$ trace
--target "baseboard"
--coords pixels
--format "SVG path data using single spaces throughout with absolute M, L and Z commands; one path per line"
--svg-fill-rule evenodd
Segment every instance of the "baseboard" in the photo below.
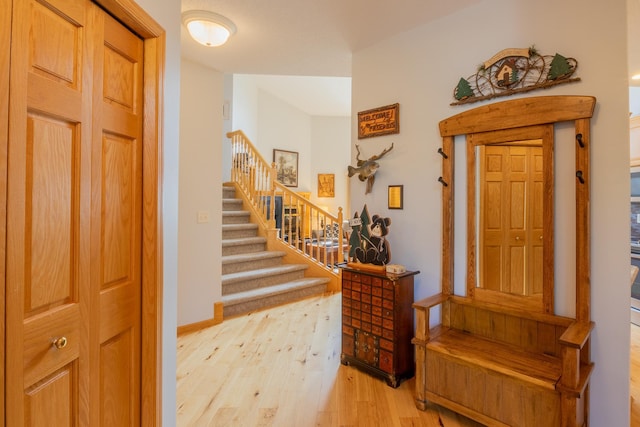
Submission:
M 215 302 L 213 308 L 214 314 L 213 318 L 185 325 L 179 326 L 177 329 L 177 335 L 180 336 L 189 333 L 195 332 L 202 329 L 219 324 L 223 322 L 223 302 Z

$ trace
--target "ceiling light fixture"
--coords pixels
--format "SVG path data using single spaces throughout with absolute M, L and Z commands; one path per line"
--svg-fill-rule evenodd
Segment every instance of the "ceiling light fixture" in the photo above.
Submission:
M 633 81 L 634 80 L 640 80 L 640 74 L 636 74 L 631 77 Z
M 227 18 L 216 13 L 202 10 L 190 10 L 182 13 L 183 23 L 187 28 L 192 38 L 201 44 L 210 47 L 223 45 L 232 34 L 236 33 L 236 26 Z

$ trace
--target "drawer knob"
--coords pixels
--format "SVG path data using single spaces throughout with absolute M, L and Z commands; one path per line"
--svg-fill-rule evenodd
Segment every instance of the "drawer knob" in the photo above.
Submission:
M 66 337 L 62 336 L 53 340 L 53 346 L 57 349 L 62 349 L 66 347 L 68 343 L 68 341 Z

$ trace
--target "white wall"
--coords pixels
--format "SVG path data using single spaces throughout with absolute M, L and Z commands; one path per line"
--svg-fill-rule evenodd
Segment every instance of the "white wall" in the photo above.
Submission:
M 310 173 L 311 159 L 311 118 L 308 114 L 263 90 L 258 89 L 258 139 L 254 143 L 268 162 L 273 162 L 273 149 L 281 149 L 298 153 L 298 186 L 289 188 L 294 191 L 311 191 Z
M 245 133 L 260 152 L 267 162 L 273 162 L 273 148 L 299 152 L 299 178 L 298 187 L 291 187 L 292 191 L 310 192 L 312 201 L 322 206 L 328 206 L 332 213 L 337 213 L 337 207 L 343 207 L 348 213 L 348 183 L 346 172 L 350 159 L 350 117 L 338 117 L 312 116 L 266 91 L 261 89 L 253 75 L 234 75 L 231 112 L 232 130 L 241 130 Z M 318 199 L 317 194 L 317 173 L 334 173 L 336 180 L 335 197 Z M 225 158 L 222 165 L 225 170 L 229 168 L 230 159 Z
M 222 173 L 221 169 L 223 121 L 222 108 L 224 77 L 221 73 L 183 59 L 181 71 L 180 124 L 180 155 L 178 281 L 178 325 L 184 325 L 213 318 L 213 303 L 221 300 L 221 277 L 222 189 Z M 208 213 L 209 221 L 202 223 L 197 222 L 199 212 Z
M 595 368 L 591 383 L 591 426 L 629 425 L 629 275 L 628 172 L 629 152 L 627 66 L 625 2 L 603 2 L 596 0 L 537 1 L 487 0 L 474 7 L 398 36 L 356 53 L 353 59 L 352 88 L 352 113 L 398 102 L 400 106 L 401 134 L 379 137 L 366 141 L 367 153 L 377 152 L 395 141 L 395 149 L 382 159 L 373 193 L 365 197 L 363 184 L 354 180 L 351 184 L 351 207 L 359 211 L 365 202 L 371 212 L 391 217 L 390 238 L 394 261 L 421 271 L 416 280 L 416 299 L 438 292 L 440 276 L 441 208 L 441 185 L 436 181 L 441 171 L 441 157 L 436 152 L 442 142 L 437 128 L 440 120 L 484 103 L 452 107 L 452 92 L 459 78 L 474 74 L 479 64 L 504 48 L 536 46 L 539 52 L 552 55 L 557 52 L 577 59 L 579 82 L 531 93 L 523 96 L 571 94 L 592 95 L 598 98 L 592 126 L 591 236 L 592 240 L 592 316 L 597 325 L 592 335 L 592 352 Z M 557 201 L 573 200 L 575 163 L 561 163 L 573 157 L 573 130 L 561 125 L 556 136 L 559 160 L 556 164 Z M 568 219 L 573 213 L 566 203 L 556 222 L 557 265 L 572 265 L 575 257 L 573 250 L 575 231 Z M 388 184 L 404 184 L 404 210 L 388 212 L 386 190 Z M 560 312 L 573 312 L 571 293 L 562 296 L 558 302 Z M 559 271 L 558 284 L 576 281 L 567 271 Z M 358 143 L 355 125 L 352 129 L 352 145 Z
M 351 117 L 319 117 L 311 117 L 311 148 L 310 152 L 312 161 L 309 169 L 310 181 L 311 200 L 318 205 L 328 207 L 330 212 L 337 213 L 339 207 L 342 207 L 345 218 L 350 217 L 349 194 L 349 179 L 347 173 L 347 167 L 350 163 L 350 135 Z M 318 174 L 335 174 L 335 197 L 331 198 L 326 197 L 318 198 Z
M 162 196 L 163 210 L 162 217 L 163 249 L 162 296 L 163 300 L 162 313 L 163 318 L 162 329 L 162 421 L 165 426 L 176 426 L 176 383 L 175 379 L 176 365 L 177 271 L 178 266 L 177 259 L 178 198 L 179 120 L 179 103 L 171 101 L 180 99 L 180 8 L 180 0 L 167 0 L 160 2 L 153 0 L 136 0 L 138 4 L 162 26 L 166 33 L 163 104 L 161 122 L 162 127 L 160 131 L 163 141 L 162 153 L 163 157 L 163 172 Z

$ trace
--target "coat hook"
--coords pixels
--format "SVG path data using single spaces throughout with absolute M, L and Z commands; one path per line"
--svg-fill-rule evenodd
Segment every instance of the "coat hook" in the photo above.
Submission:
M 580 170 L 579 169 L 576 173 L 576 176 L 582 185 L 585 181 L 583 176 L 583 172 Z
M 448 155 L 444 152 L 442 148 L 439 148 L 437 152 L 442 155 L 444 159 L 448 159 Z
M 584 148 L 583 135 L 581 133 L 577 133 L 579 134 L 576 134 L 576 139 L 581 148 Z
M 439 177 L 438 180 L 443 186 L 447 187 L 448 185 L 448 183 L 441 177 Z

